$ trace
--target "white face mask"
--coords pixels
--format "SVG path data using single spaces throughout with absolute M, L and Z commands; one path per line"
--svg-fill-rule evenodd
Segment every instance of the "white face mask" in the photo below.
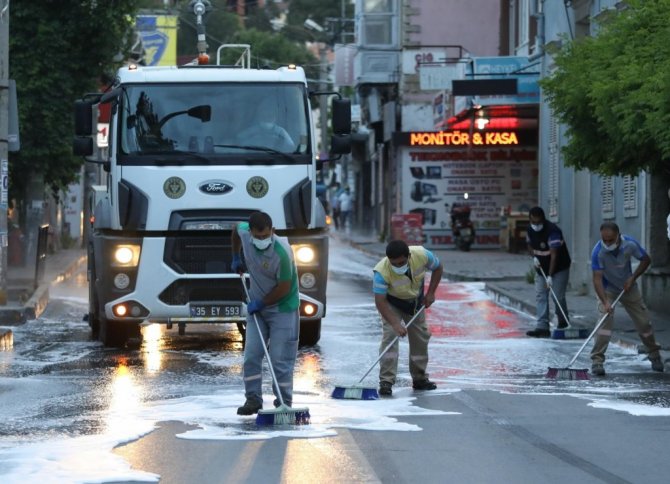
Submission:
M 601 243 L 604 249 L 608 251 L 612 251 L 616 249 L 619 245 L 618 240 L 612 244 L 611 245 L 607 245 L 604 241 L 601 240 Z
M 543 224 L 531 224 L 531 228 L 535 231 L 538 232 L 542 230 L 543 228 Z
M 400 267 L 392 266 L 392 268 L 393 272 L 399 275 L 402 275 L 406 273 L 408 269 L 408 264 L 404 264 L 404 265 Z
M 252 244 L 259 250 L 263 251 L 267 249 L 272 243 L 272 237 L 269 237 L 265 239 L 257 239 L 253 237 L 251 239 Z

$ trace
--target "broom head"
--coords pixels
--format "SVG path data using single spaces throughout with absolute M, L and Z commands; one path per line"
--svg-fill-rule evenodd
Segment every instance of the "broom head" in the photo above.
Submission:
M 556 379 L 573 380 L 589 380 L 588 369 L 555 368 L 549 367 L 546 374 L 546 378 Z
M 551 335 L 551 339 L 583 339 L 587 338 L 589 334 L 589 330 L 582 328 L 578 328 L 571 327 L 567 328 L 561 329 L 556 329 L 552 330 Z
M 256 419 L 256 424 L 260 426 L 283 425 L 306 425 L 310 423 L 310 414 L 308 408 L 295 408 L 284 405 L 280 405 L 279 407 L 269 410 L 259 410 Z
M 343 387 L 345 386 L 336 386 L 332 393 L 332 398 L 339 399 L 371 400 L 379 399 L 378 389 L 359 386 Z

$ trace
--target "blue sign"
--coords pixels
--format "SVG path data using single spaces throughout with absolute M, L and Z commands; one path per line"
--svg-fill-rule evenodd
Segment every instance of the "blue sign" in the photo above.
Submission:
M 473 57 L 473 69 L 475 75 L 470 77 L 477 80 L 490 79 L 502 79 L 517 78 L 517 95 L 474 96 L 474 103 L 485 105 L 516 104 L 538 103 L 540 98 L 540 91 L 538 83 L 540 74 L 539 69 L 539 64 L 529 64 L 527 57 L 507 56 L 499 57 Z

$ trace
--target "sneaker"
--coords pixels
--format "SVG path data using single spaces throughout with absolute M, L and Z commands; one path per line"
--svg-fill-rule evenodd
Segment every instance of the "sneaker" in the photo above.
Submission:
M 262 403 L 260 403 L 255 400 L 247 399 L 243 406 L 237 408 L 237 415 L 252 415 L 258 413 L 259 410 L 263 408 Z
M 653 358 L 649 356 L 649 359 L 651 363 L 652 370 L 658 372 L 663 372 L 664 370 L 664 363 L 660 355 Z
M 379 395 L 386 396 L 391 396 L 392 394 L 392 384 L 391 384 L 387 382 L 381 382 L 378 391 Z
M 594 376 L 605 376 L 606 374 L 603 363 L 593 363 L 592 366 L 591 371 Z
M 527 336 L 539 338 L 547 338 L 551 336 L 550 330 L 546 329 L 542 329 L 536 328 L 536 329 L 525 332 Z
M 424 380 L 415 381 L 413 384 L 413 389 L 416 390 L 433 390 L 437 388 L 436 384 L 428 379 L 424 379 Z

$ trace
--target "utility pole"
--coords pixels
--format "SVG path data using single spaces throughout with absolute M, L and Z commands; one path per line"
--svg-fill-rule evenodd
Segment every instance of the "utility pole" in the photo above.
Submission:
M 2 196 L 0 200 L 0 305 L 7 305 L 7 273 L 8 223 L 7 218 L 8 200 L 7 187 L 8 167 L 9 131 L 9 49 L 8 45 L 9 39 L 9 0 L 0 0 L 0 175 Z
M 326 158 L 329 150 L 328 143 L 328 135 L 327 131 L 328 125 L 328 109 L 327 96 L 322 96 L 319 101 L 320 109 L 321 144 L 321 152 L 326 154 Z M 319 41 L 320 67 L 320 82 L 319 91 L 327 91 L 328 89 L 327 79 L 328 73 L 327 44 Z

